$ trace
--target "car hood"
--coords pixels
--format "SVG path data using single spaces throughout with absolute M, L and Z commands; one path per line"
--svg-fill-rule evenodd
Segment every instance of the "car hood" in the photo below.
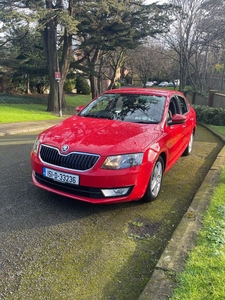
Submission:
M 138 152 L 142 151 L 157 139 L 161 132 L 159 124 L 142 124 L 118 121 L 103 119 L 90 118 L 77 116 L 74 116 L 48 129 L 41 134 L 40 137 L 42 143 L 61 149 L 62 146 L 67 145 L 69 146 L 69 152 L 74 151 L 92 153 L 103 155 L 114 154 L 120 154 L 132 152 Z

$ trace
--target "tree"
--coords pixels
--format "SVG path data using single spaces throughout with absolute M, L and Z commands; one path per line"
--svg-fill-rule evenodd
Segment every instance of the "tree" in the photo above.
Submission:
M 187 1 L 179 0 L 170 0 L 170 4 L 174 5 L 173 18 L 174 16 L 174 21 L 170 28 L 170 34 L 163 35 L 163 39 L 167 46 L 177 54 L 177 58 L 179 62 L 180 82 L 180 89 L 183 90 L 187 82 L 187 78 L 192 81 L 193 86 L 195 84 L 192 78 L 192 70 L 194 65 L 191 62 L 195 54 L 199 54 L 203 50 L 201 45 L 199 42 L 204 34 L 199 30 L 199 25 L 200 25 L 204 16 L 204 12 L 202 6 L 205 0 L 185 0 Z
M 29 30 L 38 30 L 41 32 L 45 57 L 49 74 L 50 90 L 47 111 L 58 111 L 58 94 L 62 100 L 62 104 L 65 105 L 63 94 L 63 87 L 69 67 L 72 51 L 72 37 L 76 32 L 76 26 L 77 22 L 74 18 L 74 1 L 72 0 L 67 1 L 59 0 L 54 1 L 50 0 L 29 0 L 25 1 L 4 1 L 0 2 L 1 16 L 4 23 L 3 29 L 6 33 L 11 27 L 18 28 L 24 25 L 25 21 L 29 26 Z M 16 40 L 11 39 L 11 35 L 4 38 L 2 45 L 5 45 Z M 55 79 L 55 74 L 58 70 L 61 74 L 59 85 Z
M 76 32 L 76 28 L 77 22 L 74 18 L 74 6 L 73 8 L 74 1 L 70 0 L 71 1 L 56 0 L 58 1 L 45 0 L 45 9 L 41 9 L 38 11 L 39 15 L 39 25 L 41 29 L 42 36 L 45 56 L 49 72 L 50 84 L 50 89 L 48 105 L 47 111 L 56 111 L 58 107 L 60 111 L 59 98 L 62 102 L 62 106 L 66 106 L 63 90 L 64 83 L 69 69 L 72 52 L 72 37 Z M 60 81 L 57 83 L 55 79 L 55 73 L 60 71 Z
M 40 88 L 44 81 L 40 78 L 45 78 L 48 73 L 47 70 L 43 50 L 41 43 L 41 35 L 37 32 L 31 32 L 27 26 L 23 26 L 25 27 L 11 28 L 7 35 L 11 37 L 6 44 L 0 48 L 1 50 L 0 61 L 0 65 L 10 70 L 11 76 L 14 81 L 17 79 L 17 85 L 19 86 L 20 81 L 20 92 L 25 92 L 29 94 L 31 89 L 37 88 L 38 83 Z
M 160 79 L 165 77 L 164 72 L 162 69 L 164 64 L 163 64 L 162 60 L 165 60 L 165 56 L 164 58 L 160 53 L 160 46 L 153 43 L 149 43 L 144 45 L 139 46 L 137 49 L 130 51 L 130 57 L 128 65 L 133 67 L 133 68 L 143 84 L 144 84 L 148 81 L 152 81 L 156 79 Z
M 150 35 L 154 35 L 166 30 L 169 19 L 168 13 L 170 6 L 162 6 L 154 4 L 150 5 L 143 5 L 142 0 L 136 0 L 132 1 L 128 0 L 121 1 L 105 0 L 88 1 L 70 0 L 29 0 L 13 1 L 0 1 L 0 16 L 4 23 L 3 30 L 5 31 L 13 26 L 17 28 L 24 26 L 25 22 L 32 30 L 38 30 L 41 32 L 45 57 L 49 73 L 50 91 L 47 111 L 56 111 L 58 108 L 58 93 L 62 102 L 65 107 L 65 102 L 63 96 L 63 86 L 70 66 L 85 70 L 89 75 L 91 84 L 92 94 L 94 96 L 98 93 L 97 76 L 101 76 L 101 60 L 108 51 L 115 51 L 120 47 L 123 49 L 128 49 L 136 47 L 140 41 Z M 83 57 L 78 61 L 71 64 L 73 42 L 82 53 Z M 55 79 L 55 72 L 60 71 L 61 77 L 59 85 Z M 4 44 L 9 43 L 10 38 L 4 40 Z
M 205 34 L 202 40 L 202 44 L 205 45 L 205 53 L 204 66 L 203 79 L 208 83 L 209 87 L 223 89 L 224 84 L 225 62 L 225 23 L 224 21 L 225 5 L 224 1 L 220 0 L 206 0 L 203 4 L 203 8 L 205 12 L 205 17 L 202 21 L 200 30 Z M 218 74 L 218 64 L 222 67 L 220 72 Z
M 120 73 L 118 77 L 118 70 L 120 71 L 126 60 L 127 54 L 127 49 L 122 47 L 117 47 L 114 51 L 110 51 L 106 52 L 106 55 L 102 56 L 101 64 L 103 69 L 101 73 L 104 79 L 105 78 L 106 78 L 110 80 L 110 85 L 109 83 L 108 89 L 112 89 L 116 84 L 116 80 L 120 79 Z M 100 88 L 99 86 L 100 82 L 97 87 Z
M 149 5 L 143 5 L 143 1 L 135 1 L 125 0 L 123 1 L 98 1 L 92 2 L 87 1 L 85 7 L 81 5 L 77 7 L 77 19 L 79 20 L 77 36 L 77 50 L 81 54 L 82 70 L 90 74 L 90 78 L 92 95 L 94 98 L 100 91 L 98 81 L 103 75 L 109 77 L 105 70 L 110 66 L 112 76 L 109 88 L 112 88 L 115 79 L 116 69 L 123 64 L 124 56 L 127 49 L 133 49 L 139 45 L 148 35 L 153 36 L 168 29 L 167 25 L 170 21 L 167 14 L 171 6 L 160 6 L 155 4 Z M 102 66 L 105 61 L 108 61 L 105 67 Z M 110 62 L 105 59 L 111 57 Z

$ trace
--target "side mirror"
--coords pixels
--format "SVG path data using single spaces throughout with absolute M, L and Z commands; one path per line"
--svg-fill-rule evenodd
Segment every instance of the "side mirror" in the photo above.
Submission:
M 187 119 L 186 116 L 179 114 L 174 114 L 171 119 L 171 120 L 168 121 L 169 126 L 170 125 L 181 124 L 185 123 Z
M 79 114 L 82 110 L 84 107 L 85 106 L 79 106 L 77 107 L 76 108 L 76 113 Z

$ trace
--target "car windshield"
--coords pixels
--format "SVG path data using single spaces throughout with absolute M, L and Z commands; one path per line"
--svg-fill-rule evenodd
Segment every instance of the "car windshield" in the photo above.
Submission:
M 163 115 L 165 105 L 166 97 L 157 95 L 145 95 L 123 94 L 104 94 L 98 97 L 80 112 L 80 116 L 96 118 L 104 118 L 129 122 L 142 123 L 157 123 L 161 122 Z

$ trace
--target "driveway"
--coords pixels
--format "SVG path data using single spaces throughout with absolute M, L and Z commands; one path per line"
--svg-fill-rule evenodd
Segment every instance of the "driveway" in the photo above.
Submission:
M 1 161 L 0 184 L 0 253 L 1 257 L 0 282 L 0 299 L 25 299 L 108 300 L 137 300 L 152 272 L 157 261 L 183 215 L 189 206 L 198 188 L 223 145 L 216 137 L 203 127 L 198 126 L 195 138 L 193 153 L 187 157 L 182 157 L 172 169 L 166 174 L 164 178 L 162 191 L 158 199 L 151 203 L 133 202 L 114 205 L 93 205 L 72 200 L 55 195 L 39 189 L 33 186 L 31 178 L 31 171 L 29 163 L 29 154 L 35 138 L 35 134 L 14 135 L 0 138 L 0 155 Z

